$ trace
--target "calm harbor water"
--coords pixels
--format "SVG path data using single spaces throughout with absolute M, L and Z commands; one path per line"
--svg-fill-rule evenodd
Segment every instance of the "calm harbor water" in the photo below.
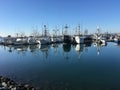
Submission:
M 120 90 L 120 46 L 119 46 L 114 43 L 109 42 L 106 46 L 104 46 L 92 44 L 84 45 L 86 44 L 71 45 L 59 44 L 47 45 L 39 46 L 41 45 L 31 46 L 0 46 L 0 75 L 2 75 L 10 78 L 16 81 L 17 82 L 27 83 L 31 85 L 35 86 L 41 89 L 42 90 Z

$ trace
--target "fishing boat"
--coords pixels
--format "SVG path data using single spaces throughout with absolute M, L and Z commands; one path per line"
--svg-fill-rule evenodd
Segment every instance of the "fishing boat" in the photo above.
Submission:
M 67 24 L 64 28 L 63 33 L 63 43 L 67 44 L 70 43 L 71 43 L 71 37 L 68 33 L 68 28 Z
M 120 43 L 120 38 L 114 38 L 114 42 L 116 43 Z
M 57 26 L 54 30 L 53 28 L 53 35 L 51 37 L 51 43 L 58 43 L 62 41 L 61 39 L 60 41 L 60 36 L 59 38 L 57 31 L 58 33 L 59 29 L 57 29 Z
M 85 37 L 78 35 L 76 36 L 75 37 L 76 43 L 79 44 L 83 44 L 84 42 Z
M 75 40 L 77 44 L 83 44 L 85 39 L 85 38 L 80 32 L 80 26 L 78 26 L 78 28 L 76 32 L 78 33 L 75 35 Z
M 100 30 L 98 26 L 97 29 L 97 33 L 95 35 L 96 43 L 104 45 L 108 44 L 107 43 L 105 38 L 103 38 L 102 33 L 101 35 Z
M 11 37 L 9 34 L 8 37 L 4 37 L 3 42 L 4 45 L 13 45 L 16 39 L 17 38 Z
M 40 42 L 39 42 L 41 45 L 50 44 L 50 37 L 48 35 L 48 31 L 46 25 L 44 25 L 43 35 L 40 37 Z
M 29 44 L 28 39 L 27 37 L 18 37 L 14 43 L 14 45 L 28 45 Z
M 60 39 L 58 36 L 53 36 L 55 35 L 51 36 L 51 43 L 58 43 L 63 41 L 61 40 Z
M 39 42 L 41 45 L 50 44 L 50 38 L 48 37 L 41 37 L 40 40 L 40 42 Z
M 36 37 L 30 36 L 28 39 L 29 46 L 30 45 L 40 44 L 40 41 L 35 38 Z

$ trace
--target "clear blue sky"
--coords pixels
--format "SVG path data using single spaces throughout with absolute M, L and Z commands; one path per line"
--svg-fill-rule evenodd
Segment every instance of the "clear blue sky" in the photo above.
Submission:
M 13 35 L 18 32 L 24 32 L 29 35 L 32 31 L 33 27 L 35 27 L 37 26 L 39 31 L 41 32 L 42 28 L 42 25 L 46 24 L 49 26 L 50 32 L 57 24 L 61 29 L 62 25 L 68 24 L 69 25 L 71 30 L 78 24 L 80 24 L 83 30 L 86 29 L 87 29 L 92 33 L 96 31 L 96 27 L 99 25 L 103 33 L 104 32 L 108 31 L 111 32 L 120 32 L 120 0 L 0 0 L 0 36 L 9 34 Z

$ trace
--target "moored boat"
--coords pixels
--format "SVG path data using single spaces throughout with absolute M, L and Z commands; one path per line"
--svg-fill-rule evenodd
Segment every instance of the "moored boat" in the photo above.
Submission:
M 80 26 L 78 26 L 77 33 L 75 36 L 75 40 L 77 44 L 79 44 L 82 43 L 80 44 L 84 43 L 85 37 L 81 34 L 80 30 Z
M 41 42 L 38 42 L 42 45 L 48 44 L 52 43 L 50 41 L 50 36 L 48 35 L 48 31 L 46 25 L 44 25 L 43 35 L 41 36 L 39 41 Z
M 71 37 L 68 33 L 68 28 L 67 24 L 64 28 L 63 33 L 63 43 L 69 44 L 70 42 L 71 44 Z
M 29 44 L 28 39 L 27 37 L 19 37 L 19 39 L 18 37 L 14 43 L 14 45 L 28 45 Z
M 116 43 L 120 43 L 120 39 L 118 38 L 114 38 L 114 42 Z
M 76 35 L 78 36 L 75 36 L 76 43 L 79 44 L 83 44 L 85 39 L 86 38 L 80 35 Z
M 40 41 L 35 38 L 36 37 L 30 36 L 28 39 L 29 46 L 30 45 L 40 44 Z

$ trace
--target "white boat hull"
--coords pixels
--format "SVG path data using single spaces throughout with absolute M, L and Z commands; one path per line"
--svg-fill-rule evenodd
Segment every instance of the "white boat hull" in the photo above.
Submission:
M 84 43 L 84 37 L 80 36 L 76 36 L 75 39 L 76 43 L 78 44 L 82 43 L 80 44 Z
M 114 40 L 115 43 L 120 43 L 120 40 L 116 38 Z
M 50 44 L 50 39 L 44 38 L 40 39 L 40 42 L 39 42 L 41 45 Z

